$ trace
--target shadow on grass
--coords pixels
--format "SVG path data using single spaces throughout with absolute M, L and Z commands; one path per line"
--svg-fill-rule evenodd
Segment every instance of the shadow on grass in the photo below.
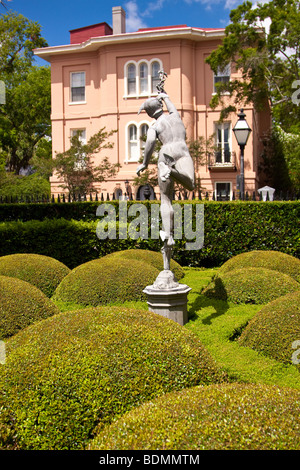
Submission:
M 217 317 L 224 314 L 229 309 L 229 305 L 227 301 L 227 295 L 225 287 L 221 279 L 216 276 L 211 283 L 205 288 L 201 291 L 192 304 L 189 309 L 189 319 L 192 321 L 196 320 L 200 316 L 196 313 L 200 310 L 207 307 L 213 307 L 215 311 L 205 318 L 201 320 L 203 324 L 211 324 L 212 320 Z
M 210 307 L 214 308 L 215 312 L 211 313 L 206 317 L 202 319 L 202 323 L 209 325 L 212 323 L 212 320 L 226 313 L 229 308 L 229 303 L 225 300 L 221 300 L 208 297 L 200 293 L 197 297 L 189 307 L 188 309 L 189 317 L 189 321 L 193 321 L 197 320 L 200 316 L 200 311 L 205 308 Z

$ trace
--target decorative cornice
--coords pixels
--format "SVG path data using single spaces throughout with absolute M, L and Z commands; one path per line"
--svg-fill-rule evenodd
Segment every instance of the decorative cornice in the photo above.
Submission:
M 167 39 L 187 39 L 195 41 L 200 41 L 212 39 L 220 39 L 224 37 L 225 33 L 225 29 L 205 29 L 188 27 L 170 28 L 166 27 L 165 29 L 141 31 L 116 35 L 110 35 L 92 38 L 80 44 L 72 44 L 46 47 L 44 48 L 39 48 L 34 50 L 35 55 L 47 61 L 51 62 L 51 57 L 64 54 L 73 54 L 83 52 L 88 52 L 95 51 L 102 47 L 110 45 L 131 43 Z

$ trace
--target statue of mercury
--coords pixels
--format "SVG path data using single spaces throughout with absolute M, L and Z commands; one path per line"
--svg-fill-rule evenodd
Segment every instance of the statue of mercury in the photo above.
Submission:
M 150 117 L 156 120 L 150 127 L 147 134 L 147 138 L 144 151 L 143 163 L 137 168 L 136 172 L 138 175 L 147 168 L 152 154 L 154 150 L 157 139 L 161 142 L 162 146 L 159 153 L 158 162 L 158 181 L 161 197 L 161 208 L 162 226 L 163 230 L 160 233 L 161 238 L 164 242 L 163 254 L 164 258 L 164 269 L 170 269 L 170 259 L 174 243 L 174 212 L 172 206 L 174 180 L 191 192 L 195 186 L 195 178 L 194 165 L 186 143 L 186 131 L 178 111 L 165 92 L 160 92 L 157 96 L 146 100 L 140 108 L 138 114 L 144 109 Z M 164 114 L 163 109 L 163 101 L 168 109 L 168 114 Z

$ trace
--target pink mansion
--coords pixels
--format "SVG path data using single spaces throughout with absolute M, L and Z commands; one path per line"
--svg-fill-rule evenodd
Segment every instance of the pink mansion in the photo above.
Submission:
M 70 44 L 36 49 L 35 54 L 51 63 L 52 89 L 52 130 L 53 156 L 67 149 L 70 144 L 70 137 L 80 129 L 82 139 L 87 140 L 104 126 L 107 131 L 116 130 L 110 140 L 114 145 L 112 149 L 105 149 L 103 155 L 95 156 L 101 160 L 103 156 L 108 156 L 111 162 L 118 162 L 121 166 L 116 176 L 102 184 L 98 191 L 110 198 L 132 193 L 133 198 L 144 199 L 144 187 L 136 187 L 132 184 L 143 150 L 142 137 L 153 123 L 146 113 L 137 114 L 139 109 L 146 98 L 157 95 L 158 72 L 163 69 L 167 74 L 165 89 L 179 112 L 186 128 L 187 140 L 195 140 L 201 136 L 208 140 L 212 135 L 217 149 L 208 155 L 205 164 L 199 166 L 195 176 L 200 179 L 202 192 L 218 198 L 228 195 L 230 199 L 237 190 L 237 183 L 240 172 L 240 150 L 232 130 L 238 118 L 233 114 L 229 120 L 219 123 L 220 109 L 212 110 L 209 104 L 215 90 L 215 83 L 236 76 L 236 71 L 229 67 L 215 75 L 205 60 L 220 43 L 224 35 L 224 29 L 193 28 L 183 25 L 145 29 L 127 33 L 125 13 L 121 7 L 113 7 L 112 28 L 105 22 L 70 31 Z M 259 113 L 248 105 L 244 109 L 247 121 L 252 131 L 245 150 L 244 161 L 245 189 L 250 195 L 260 187 L 258 168 L 261 149 L 260 139 L 270 126 L 269 110 Z M 52 195 L 62 194 L 60 182 L 55 174 L 51 178 Z M 159 195 L 159 188 L 151 188 L 151 197 Z

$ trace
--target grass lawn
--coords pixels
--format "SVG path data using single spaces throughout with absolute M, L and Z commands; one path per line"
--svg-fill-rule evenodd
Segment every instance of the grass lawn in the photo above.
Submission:
M 247 347 L 240 346 L 237 339 L 242 330 L 253 316 L 262 306 L 246 304 L 237 305 L 221 300 L 210 299 L 201 294 L 202 288 L 209 283 L 212 277 L 218 269 L 190 268 L 185 268 L 185 276 L 180 282 L 188 285 L 192 289 L 188 297 L 189 322 L 183 327 L 190 330 L 199 337 L 221 368 L 227 372 L 232 381 L 242 382 L 261 383 L 295 388 L 300 389 L 300 373 L 298 367 L 292 364 L 288 366 L 267 357 Z M 83 307 L 79 305 L 56 302 L 61 311 L 72 310 Z M 121 305 L 148 309 L 147 302 L 126 302 Z M 291 347 L 291 358 L 293 352 Z

